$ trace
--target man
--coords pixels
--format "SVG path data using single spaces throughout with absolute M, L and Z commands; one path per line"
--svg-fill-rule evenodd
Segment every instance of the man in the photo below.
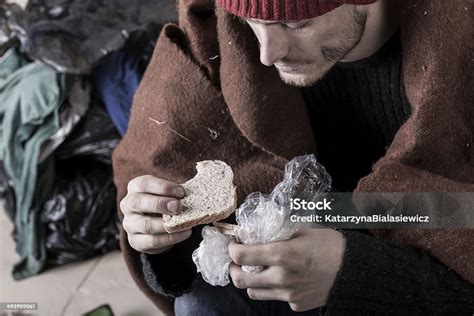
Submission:
M 196 81 L 188 84 L 178 66 L 175 73 L 181 80 L 165 86 L 176 94 L 188 93 L 191 86 L 197 94 L 186 96 L 186 100 L 196 98 L 199 104 L 187 100 L 190 117 L 173 116 L 174 107 L 148 105 L 145 96 L 153 90 L 143 87 L 133 106 L 137 113 L 128 134 L 114 156 L 117 183 L 126 239 L 132 248 L 147 255 L 140 255 L 141 263 L 134 255 L 125 257 L 136 280 L 151 298 L 156 293 L 174 297 L 174 311 L 179 315 L 291 315 L 299 312 L 313 315 L 320 312 L 337 313 L 472 313 L 474 309 L 474 287 L 466 280 L 472 271 L 459 270 L 452 253 L 435 252 L 442 241 L 431 250 L 444 264 L 424 251 L 397 245 L 359 232 L 341 232 L 330 229 L 302 229 L 293 239 L 266 245 L 245 246 L 233 243 L 228 247 L 232 260 L 230 272 L 233 284 L 224 288 L 212 287 L 199 280 L 190 266 L 190 254 L 199 242 L 199 230 L 168 234 L 164 231 L 160 214 L 185 213 L 179 200 L 185 194 L 178 183 L 190 176 L 191 160 L 201 158 L 187 152 L 196 147 L 195 153 L 215 160 L 219 154 L 233 166 L 239 187 L 246 193 L 271 187 L 276 166 L 282 164 L 275 152 L 283 153 L 283 157 L 291 156 L 294 146 L 300 154 L 312 147 L 296 136 L 287 148 L 250 128 L 247 118 L 254 119 L 253 109 L 240 110 L 246 103 L 233 107 L 242 92 L 234 92 L 241 87 L 254 91 L 244 83 L 267 78 L 239 73 L 246 81 L 228 83 L 229 78 L 237 73 L 229 70 L 236 53 L 233 45 L 247 46 L 241 36 L 230 33 L 231 17 L 220 15 L 218 21 L 220 55 L 204 54 L 213 51 L 212 41 L 208 48 L 189 53 L 212 84 L 218 80 L 234 122 L 225 117 L 222 124 L 228 124 L 229 132 L 221 135 L 222 143 L 202 140 L 199 126 L 214 110 L 226 115 L 226 108 L 220 108 L 222 100 L 213 85 Z M 381 158 L 411 113 L 411 108 L 405 91 L 399 29 L 399 2 L 387 0 L 370 1 L 297 1 L 221 0 L 218 4 L 250 26 L 258 41 L 261 64 L 276 68 L 281 79 L 288 84 L 301 87 L 318 150 L 318 158 L 333 176 L 336 190 L 351 191 L 364 185 L 370 187 L 370 176 L 360 181 L 371 172 L 372 164 Z M 191 50 L 203 44 L 204 33 L 193 31 L 200 25 L 213 25 L 210 15 L 190 6 L 181 17 L 187 21 L 179 24 L 187 33 Z M 169 138 L 163 129 L 155 144 L 139 145 L 140 128 L 147 115 L 173 134 Z M 186 70 L 190 61 L 163 43 L 162 56 L 174 56 Z M 263 265 L 269 267 L 259 274 L 247 274 L 240 270 L 240 265 Z M 170 27 L 162 35 L 181 48 L 179 31 Z M 295 122 L 291 129 L 295 134 L 311 141 L 313 136 Z M 153 66 L 147 71 L 150 82 L 167 82 Z M 148 160 L 129 156 L 125 151 L 143 151 Z M 222 59 L 219 76 L 211 62 L 216 56 Z M 240 146 L 232 143 L 242 135 L 252 142 Z M 290 115 L 303 118 L 295 100 Z M 286 109 L 275 106 L 272 115 L 283 117 Z M 457 243 L 471 247 L 466 239 L 455 239 Z M 267 96 L 277 95 L 283 87 L 279 86 Z M 132 254 L 126 241 L 122 240 L 122 247 Z M 235 148 L 235 154 L 227 156 L 229 148 Z M 278 130 L 274 128 L 272 137 L 278 139 Z M 454 272 L 444 265 L 453 263 Z M 188 168 L 186 172 L 177 170 L 184 165 Z M 274 125 L 265 125 L 267 133 Z M 197 91 L 207 93 L 202 99 Z M 289 96 L 295 90 L 284 90 Z M 125 165 L 134 171 L 123 171 Z M 201 88 L 192 87 L 198 82 Z M 438 180 L 439 188 L 444 180 Z M 380 182 L 393 184 L 397 181 Z
M 398 3 L 393 1 L 359 1 L 375 4 L 367 5 L 344 5 L 317 17 L 305 19 L 297 15 L 293 16 L 275 16 L 261 20 L 254 18 L 242 18 L 252 29 L 260 44 L 260 59 L 262 64 L 276 67 L 282 80 L 289 84 L 303 87 L 312 85 L 322 78 L 337 62 L 354 61 L 369 57 L 381 48 L 399 27 Z M 282 13 L 291 10 L 283 7 L 277 12 Z M 311 16 L 319 13 L 315 7 L 315 13 L 305 13 L 305 15 Z

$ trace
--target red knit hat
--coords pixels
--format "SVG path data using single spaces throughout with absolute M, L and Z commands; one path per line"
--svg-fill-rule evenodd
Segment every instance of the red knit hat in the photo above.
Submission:
M 225 10 L 235 15 L 247 18 L 251 18 L 263 20 L 278 21 L 294 21 L 307 19 L 322 15 L 344 4 L 362 5 L 371 4 L 378 0 L 217 0 L 217 2 Z

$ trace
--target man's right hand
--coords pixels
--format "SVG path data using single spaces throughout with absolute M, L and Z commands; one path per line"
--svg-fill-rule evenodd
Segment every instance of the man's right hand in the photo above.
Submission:
M 185 191 L 183 187 L 175 183 L 149 175 L 146 175 L 135 178 L 129 182 L 127 195 L 121 200 L 120 205 L 121 210 L 124 215 L 122 225 L 128 236 L 128 240 L 132 248 L 140 252 L 151 254 L 158 254 L 170 249 L 173 245 L 183 241 L 191 236 L 191 229 L 171 234 L 166 232 L 163 227 L 163 223 L 162 214 L 176 215 L 185 209 L 179 199 L 185 197 Z

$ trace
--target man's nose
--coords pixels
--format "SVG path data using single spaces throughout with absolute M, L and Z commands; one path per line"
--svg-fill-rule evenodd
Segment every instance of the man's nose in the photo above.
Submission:
M 283 31 L 279 29 L 279 25 L 269 25 L 264 28 L 260 33 L 259 39 L 260 45 L 260 57 L 261 63 L 267 66 L 271 66 L 279 60 L 286 56 L 288 52 L 289 46 L 285 35 Z

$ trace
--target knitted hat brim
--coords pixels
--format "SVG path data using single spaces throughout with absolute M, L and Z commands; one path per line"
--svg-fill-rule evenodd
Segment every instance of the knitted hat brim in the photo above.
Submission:
M 360 5 L 368 5 L 376 2 L 378 0 L 217 0 L 217 4 L 226 11 L 237 16 L 248 18 L 271 21 L 295 21 L 313 18 L 327 13 L 345 4 Z

